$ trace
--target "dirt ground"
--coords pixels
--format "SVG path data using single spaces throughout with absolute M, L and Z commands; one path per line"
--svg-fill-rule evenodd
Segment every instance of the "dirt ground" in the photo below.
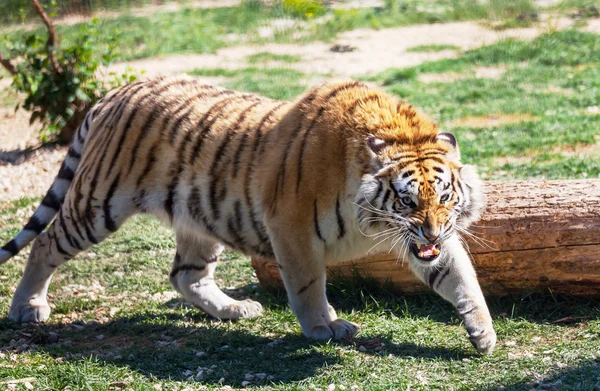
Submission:
M 178 74 L 197 68 L 223 68 L 236 69 L 248 66 L 246 57 L 259 52 L 299 55 L 302 61 L 290 66 L 306 73 L 324 75 L 333 78 L 344 78 L 376 73 L 392 67 L 400 68 L 414 66 L 426 61 L 456 57 L 460 52 L 452 50 L 436 52 L 407 52 L 408 48 L 420 45 L 437 44 L 454 45 L 464 50 L 490 44 L 504 38 L 532 39 L 545 31 L 568 28 L 574 23 L 569 18 L 547 17 L 536 27 L 497 31 L 473 22 L 462 22 L 411 26 L 378 30 L 360 29 L 340 34 L 335 44 L 350 45 L 356 49 L 352 52 L 336 53 L 330 50 L 332 45 L 320 42 L 305 44 L 276 44 L 235 46 L 222 49 L 215 54 L 197 55 L 179 55 L 135 61 L 115 65 L 112 70 L 118 71 L 127 67 L 145 71 L 145 78 L 162 74 Z M 40 196 L 45 193 L 58 169 L 66 148 L 62 147 L 38 148 L 37 125 L 29 126 L 27 113 L 20 111 L 15 113 L 12 109 L 0 109 L 0 201 L 12 200 L 24 196 Z M 600 20 L 591 20 L 584 29 L 589 32 L 600 33 Z M 482 68 L 481 77 L 497 77 L 503 70 Z M 217 84 L 225 79 L 208 78 L 207 82 Z M 7 79 L 0 80 L 0 88 L 7 88 Z M 23 149 L 35 149 L 23 154 Z M 446 75 L 451 79 L 460 75 Z

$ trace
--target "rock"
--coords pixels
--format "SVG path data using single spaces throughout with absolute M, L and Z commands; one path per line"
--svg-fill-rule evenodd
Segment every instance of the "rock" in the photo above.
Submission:
M 198 357 L 202 357 L 206 356 L 206 353 L 202 351 L 198 352 L 195 355 Z
M 267 374 L 265 373 L 257 373 L 253 376 L 255 376 L 255 378 L 262 381 L 263 380 L 267 377 Z
M 366 352 L 367 350 L 365 346 L 361 345 L 358 348 L 359 351 L 362 352 Z
M 105 338 L 104 335 L 100 334 L 101 335 L 97 335 L 96 338 L 96 339 L 101 341 L 102 340 Z
M 203 379 L 204 375 L 204 370 L 199 370 L 196 375 L 194 379 L 198 381 Z
M 249 381 L 250 381 L 254 380 L 255 376 L 250 373 L 247 373 L 246 375 L 245 373 L 244 380 Z
M 246 387 L 252 383 L 248 381 L 242 381 L 241 385 L 243 386 L 241 387 Z
M 49 332 L 48 334 L 47 343 L 50 344 L 58 343 L 60 338 L 60 335 L 57 333 L 53 332 Z

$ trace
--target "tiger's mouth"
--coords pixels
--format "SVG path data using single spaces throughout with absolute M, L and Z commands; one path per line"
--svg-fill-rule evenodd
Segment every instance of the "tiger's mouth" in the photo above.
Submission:
M 413 242 L 410 247 L 412 252 L 416 258 L 422 261 L 427 262 L 431 262 L 440 256 L 441 250 L 440 244 L 422 244 Z

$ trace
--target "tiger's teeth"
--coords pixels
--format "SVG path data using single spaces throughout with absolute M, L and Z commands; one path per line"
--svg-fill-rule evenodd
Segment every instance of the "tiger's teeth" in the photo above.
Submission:
M 436 255 L 437 255 L 441 252 L 436 248 L 433 249 L 433 254 Z
M 424 253 L 421 251 L 419 251 L 418 256 L 422 258 L 424 257 Z

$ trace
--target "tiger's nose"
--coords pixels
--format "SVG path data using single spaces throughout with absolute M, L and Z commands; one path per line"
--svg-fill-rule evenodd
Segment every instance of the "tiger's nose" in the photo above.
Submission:
M 439 233 L 436 234 L 432 233 L 429 229 L 425 228 L 423 228 L 422 231 L 423 235 L 429 242 L 433 243 L 438 239 L 439 235 Z

